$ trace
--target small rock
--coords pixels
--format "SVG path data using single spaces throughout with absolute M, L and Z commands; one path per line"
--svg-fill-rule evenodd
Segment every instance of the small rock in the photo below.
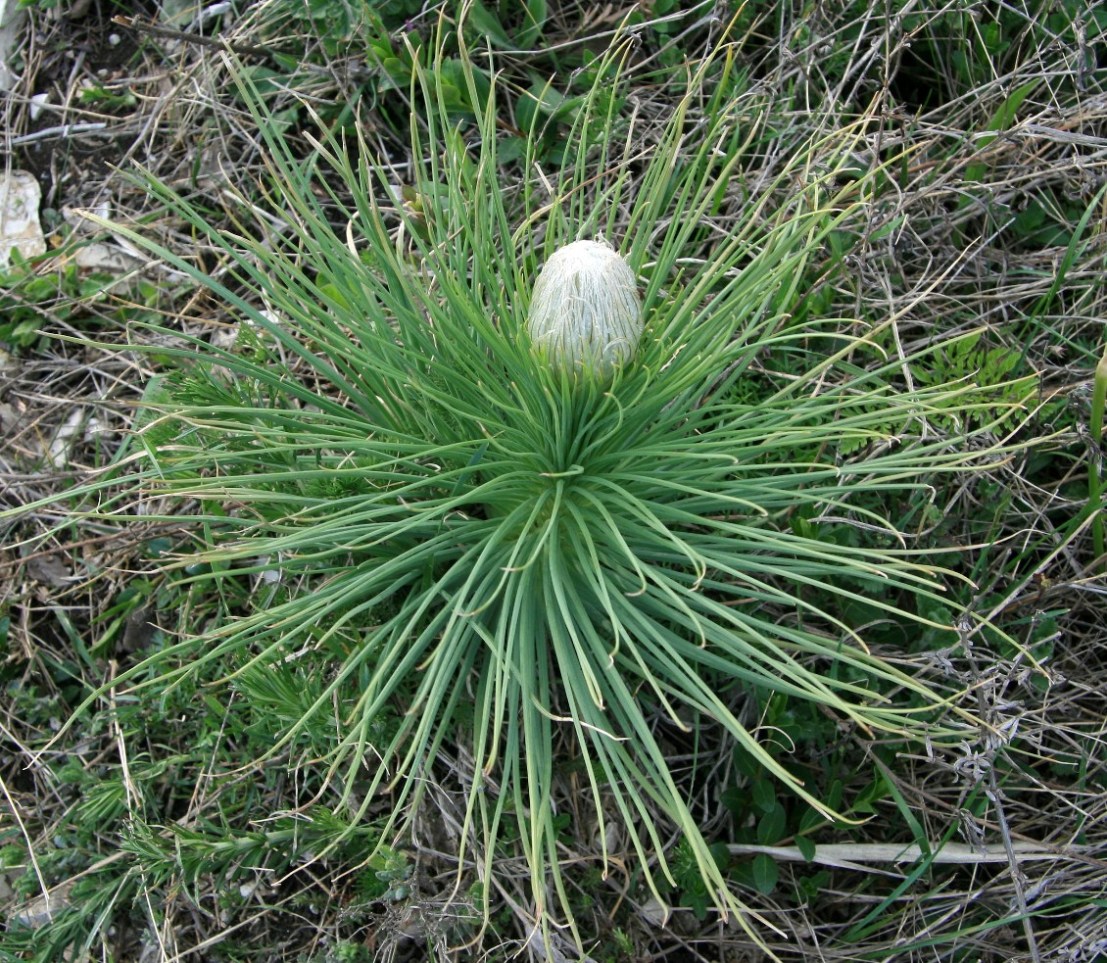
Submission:
M 74 440 L 82 437 L 85 425 L 85 412 L 79 407 L 73 409 L 66 421 L 57 431 L 49 446 L 47 453 L 49 459 L 55 468 L 62 469 L 68 465 L 69 457 Z
M 46 252 L 46 243 L 39 219 L 39 207 L 41 199 L 41 190 L 37 181 L 31 173 L 16 170 L 6 174 L 0 174 L 0 267 L 5 267 L 10 263 L 12 251 L 17 249 L 26 259 Z
M 666 926 L 670 910 L 655 897 L 651 897 L 638 909 L 639 915 L 643 921 L 652 926 L 658 928 Z
M 49 93 L 41 93 L 30 96 L 29 103 L 29 115 L 31 120 L 37 120 L 42 114 L 45 108 L 49 103 L 50 97 Z
M 49 892 L 29 902 L 11 916 L 13 920 L 27 927 L 37 929 L 49 923 L 55 915 L 68 906 L 68 896 L 72 883 L 60 885 Z

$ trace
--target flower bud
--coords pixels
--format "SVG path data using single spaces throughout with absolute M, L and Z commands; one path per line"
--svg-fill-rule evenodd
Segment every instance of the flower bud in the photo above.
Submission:
M 543 267 L 534 286 L 526 328 L 533 343 L 554 368 L 572 373 L 584 369 L 605 375 L 631 358 L 643 329 L 642 311 L 634 272 L 618 253 L 606 243 L 581 239 L 558 249 Z

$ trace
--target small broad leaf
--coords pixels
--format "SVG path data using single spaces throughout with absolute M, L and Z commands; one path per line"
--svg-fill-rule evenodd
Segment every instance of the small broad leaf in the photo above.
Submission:
M 752 785 L 752 797 L 754 807 L 761 813 L 771 812 L 777 804 L 775 787 L 772 782 L 766 779 L 759 779 Z
M 516 42 L 519 47 L 529 47 L 535 44 L 544 29 L 548 16 L 548 5 L 546 0 L 524 0 L 524 21 L 522 29 L 516 33 Z
M 809 863 L 814 860 L 816 853 L 816 845 L 808 838 L 804 836 L 797 836 L 795 839 L 795 845 L 803 857 L 805 861 Z
M 493 46 L 503 49 L 512 49 L 517 45 L 509 38 L 497 16 L 493 13 L 479 0 L 473 0 L 468 12 L 468 20 L 470 25 L 476 28 L 477 32 L 488 40 Z
M 759 853 L 754 859 L 751 867 L 753 883 L 758 892 L 768 896 L 775 888 L 779 879 L 779 869 L 774 859 L 766 853 Z
M 757 836 L 758 842 L 764 845 L 770 845 L 776 843 L 786 834 L 786 816 L 783 807 L 778 803 L 758 821 Z

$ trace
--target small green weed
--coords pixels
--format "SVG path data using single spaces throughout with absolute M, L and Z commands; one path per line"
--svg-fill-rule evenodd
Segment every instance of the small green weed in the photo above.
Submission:
M 118 278 L 108 274 L 83 270 L 70 258 L 58 253 L 27 260 L 14 251 L 12 263 L 5 269 L 0 269 L 0 342 L 21 349 L 31 349 L 43 343 L 44 328 L 89 333 L 96 329 L 154 317 L 163 294 L 152 281 L 140 281 L 122 293 Z
M 119 90 L 98 84 L 94 84 L 83 88 L 79 95 L 79 101 L 82 105 L 107 111 L 128 110 L 134 107 L 137 103 L 137 97 L 130 91 L 125 89 Z

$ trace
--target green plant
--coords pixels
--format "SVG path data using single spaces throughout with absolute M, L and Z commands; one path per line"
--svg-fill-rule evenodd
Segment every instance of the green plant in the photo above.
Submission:
M 1102 72 L 1094 51 L 1107 28 L 1107 14 L 1101 6 L 1081 0 L 1030 0 L 1024 4 L 993 7 L 982 4 L 963 4 L 961 10 L 949 10 L 927 22 L 923 35 L 926 41 L 915 55 L 924 75 L 928 73 L 943 86 L 947 97 L 952 99 L 1027 67 L 1037 70 L 1044 50 L 1051 45 L 1065 45 L 1072 53 L 1072 82 L 1083 85 Z
M 738 28 L 747 37 L 747 60 L 755 72 L 785 75 L 788 92 L 806 104 L 833 91 L 835 96 L 858 97 L 858 104 L 866 102 L 881 76 L 893 100 L 913 112 L 948 109 L 963 99 L 969 114 L 989 105 L 982 92 L 1001 84 L 1015 102 L 1031 91 L 1048 102 L 1061 84 L 1067 91 L 1094 89 L 1104 81 L 1104 66 L 1096 51 L 1107 31 L 1107 10 L 1093 0 L 1025 0 L 1019 3 L 992 4 L 978 0 L 964 0 L 942 5 L 921 5 L 908 0 L 889 0 L 880 4 L 859 0 L 830 5 L 813 2 L 780 4 L 765 0 L 752 0 L 737 5 Z M 1042 68 L 1057 50 L 1064 50 L 1064 67 L 1053 76 Z
M 93 107 L 108 111 L 133 108 L 137 103 L 137 97 L 129 90 L 118 91 L 101 84 L 92 84 L 81 89 L 78 99 L 82 105 Z
M 1102 494 L 1104 489 L 1102 463 L 1098 456 L 1102 449 L 1104 438 L 1104 422 L 1105 400 L 1107 396 L 1107 346 L 1103 355 L 1095 368 L 1090 423 L 1090 433 L 1092 444 L 1092 453 L 1088 463 L 1088 503 L 1092 516 L 1093 550 L 1098 565 L 1107 566 L 1107 554 L 1105 554 L 1104 517 Z
M 879 506 L 944 474 L 970 472 L 1004 449 L 998 439 L 1020 408 L 963 378 L 948 384 L 912 384 L 904 372 L 941 345 L 909 358 L 882 356 L 874 332 L 828 317 L 792 322 L 807 261 L 836 229 L 864 210 L 868 178 L 840 179 L 858 130 L 833 130 L 804 142 L 731 235 L 714 237 L 709 220 L 739 172 L 743 145 L 765 133 L 712 91 L 729 89 L 727 48 L 687 76 L 687 92 L 638 176 L 631 139 L 612 141 L 620 101 L 608 95 L 627 49 L 615 46 L 574 123 L 566 162 L 547 196 L 534 181 L 505 191 L 497 161 L 495 84 L 469 127 L 457 126 L 442 87 L 415 67 L 426 120 L 412 123 L 418 212 L 390 199 L 391 181 L 363 143 L 353 153 L 322 133 L 313 156 L 301 162 L 259 113 L 275 177 L 263 190 L 290 230 L 280 236 L 242 223 L 234 234 L 215 229 L 196 208 L 153 179 L 150 188 L 232 264 L 233 283 L 209 276 L 187 258 L 120 224 L 115 229 L 206 285 L 260 332 L 245 352 L 148 325 L 177 343 L 155 349 L 179 364 L 148 400 L 148 461 L 135 486 L 198 501 L 205 544 L 179 565 L 202 565 L 181 582 L 202 586 L 275 571 L 279 577 L 235 617 L 161 650 L 112 684 L 159 689 L 213 671 L 261 693 L 258 673 L 277 673 L 296 650 L 323 654 L 334 669 L 292 715 L 272 754 L 327 725 L 337 735 L 322 764 L 354 824 L 393 790 L 383 841 L 418 807 L 440 751 L 463 731 L 472 757 L 461 837 L 482 836 L 481 877 L 494 876 L 496 840 L 516 835 L 529 863 L 535 916 L 545 925 L 556 906 L 568 907 L 557 846 L 555 762 L 569 745 L 579 756 L 598 823 L 621 822 L 656 899 L 673 886 L 750 924 L 652 732 L 651 715 L 686 731 L 689 716 L 711 719 L 764 770 L 829 819 L 834 805 L 800 782 L 732 713 L 728 694 L 742 683 L 761 686 L 873 731 L 940 741 L 960 732 L 949 698 L 867 650 L 861 630 L 816 595 L 901 617 L 921 631 L 956 634 L 926 614 L 946 575 L 909 546 Z M 641 282 L 646 329 L 635 355 L 605 384 L 544 365 L 523 331 L 537 267 L 565 242 L 597 235 L 617 239 Z M 483 82 L 462 51 L 461 75 L 472 103 L 482 103 Z M 664 822 L 676 824 L 683 841 L 676 859 L 666 852 Z M 258 341 L 268 341 L 284 363 L 258 358 Z
M 387 126 L 402 130 L 410 104 L 408 97 L 415 74 L 421 67 L 441 90 L 442 102 L 452 111 L 470 116 L 480 107 L 470 97 L 457 53 L 463 27 L 447 19 L 426 18 L 423 3 L 400 0 L 372 4 L 362 0 L 308 0 L 302 3 L 277 3 L 261 8 L 256 24 L 261 36 L 279 38 L 272 58 L 278 69 L 257 64 L 247 70 L 258 91 L 288 103 L 282 95 L 290 87 L 308 100 L 315 94 L 319 116 L 328 126 L 345 129 L 352 137 L 364 101 L 387 119 Z M 545 3 L 533 0 L 502 14 L 477 0 L 468 0 L 464 22 L 459 11 L 449 11 L 447 16 L 456 16 L 473 37 L 501 48 L 533 43 L 540 34 L 547 16 Z M 338 103 L 328 104 L 331 97 L 319 96 L 330 69 L 347 56 L 358 65 L 351 70 Z M 287 127 L 299 123 L 302 103 L 294 101 L 271 118 Z M 480 104 L 486 99 L 487 81 L 478 69 L 481 91 Z M 427 71 L 433 51 L 437 51 L 433 71 Z M 428 43 L 423 33 L 429 33 L 436 41 Z M 283 38 L 293 38 L 291 46 Z
M 81 269 L 73 259 L 62 254 L 27 260 L 14 251 L 12 264 L 0 270 L 0 342 L 22 349 L 34 347 L 42 338 L 42 329 L 60 324 L 82 329 L 140 318 L 146 310 L 155 306 L 161 296 L 157 286 L 147 281 L 138 282 L 131 290 L 123 291 L 118 278 L 108 274 Z

